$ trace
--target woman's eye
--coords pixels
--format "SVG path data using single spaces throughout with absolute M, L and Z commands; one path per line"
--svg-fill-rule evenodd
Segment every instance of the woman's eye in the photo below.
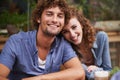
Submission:
M 62 31 L 62 34 L 66 34 L 68 32 L 66 31 Z
M 73 27 L 72 25 L 72 29 L 76 29 L 78 27 L 74 25 Z

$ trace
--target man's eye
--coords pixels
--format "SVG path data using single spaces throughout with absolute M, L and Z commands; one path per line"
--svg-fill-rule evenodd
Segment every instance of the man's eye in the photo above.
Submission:
M 58 18 L 64 18 L 64 15 L 62 14 L 57 15 L 60 17 Z
M 45 14 L 48 16 L 49 16 L 53 15 L 50 13 Z

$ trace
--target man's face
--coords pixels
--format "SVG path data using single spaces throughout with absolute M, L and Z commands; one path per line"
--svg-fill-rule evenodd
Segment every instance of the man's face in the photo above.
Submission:
M 41 16 L 39 28 L 43 31 L 42 32 L 49 36 L 56 36 L 59 32 L 60 34 L 60 32 L 62 29 L 64 25 L 65 17 L 65 16 L 64 12 L 61 11 L 59 7 L 53 7 L 51 8 L 45 9 L 42 14 Z

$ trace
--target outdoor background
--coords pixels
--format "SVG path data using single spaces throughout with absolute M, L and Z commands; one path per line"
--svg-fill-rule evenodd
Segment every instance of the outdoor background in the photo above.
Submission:
M 108 35 L 109 37 L 110 53 L 111 57 L 112 65 L 114 69 L 119 69 L 120 67 L 120 32 L 120 0 L 67 0 L 70 5 L 74 5 L 75 6 L 82 11 L 85 16 L 90 20 L 92 24 L 96 27 L 102 28 Z M 1 51 L 4 45 L 4 44 L 10 35 L 14 34 L 22 30 L 25 31 L 33 30 L 34 28 L 31 23 L 31 16 L 32 10 L 36 4 L 37 2 L 37 0 L 0 0 L 0 51 Z

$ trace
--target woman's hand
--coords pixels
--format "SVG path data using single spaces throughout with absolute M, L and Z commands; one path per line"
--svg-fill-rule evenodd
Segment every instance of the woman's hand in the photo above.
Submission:
M 92 65 L 90 66 L 88 66 L 87 71 L 90 72 L 91 72 L 97 69 L 99 67 Z

